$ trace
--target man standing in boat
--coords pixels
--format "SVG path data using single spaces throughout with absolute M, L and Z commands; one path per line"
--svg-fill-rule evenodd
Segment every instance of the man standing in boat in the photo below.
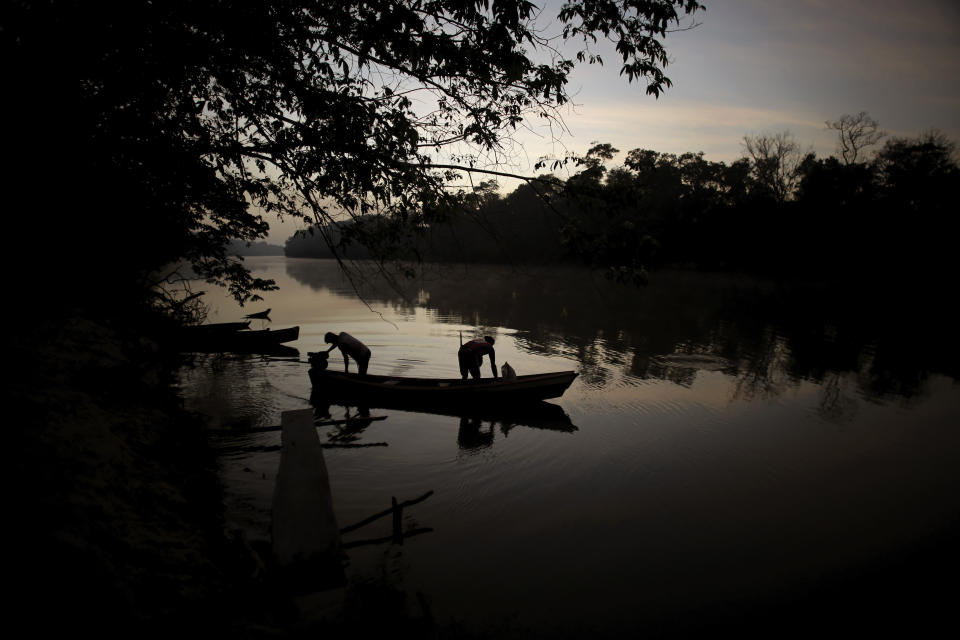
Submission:
M 494 379 L 498 377 L 498 373 L 495 360 L 494 338 L 487 336 L 481 339 L 475 339 L 462 344 L 458 352 L 458 357 L 461 374 L 463 379 L 466 380 L 469 373 L 474 379 L 480 379 L 481 375 L 480 370 L 483 356 L 488 355 Z
M 331 344 L 327 354 L 335 348 L 339 348 L 343 356 L 344 360 L 345 372 L 349 371 L 349 363 L 351 356 L 357 363 L 359 375 L 366 375 L 369 362 L 371 355 L 370 349 L 360 341 L 349 334 L 343 331 L 339 335 L 328 331 L 325 335 L 325 342 Z

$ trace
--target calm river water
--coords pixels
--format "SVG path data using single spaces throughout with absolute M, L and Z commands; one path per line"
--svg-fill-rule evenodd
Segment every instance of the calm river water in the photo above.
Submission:
M 279 460 L 279 431 L 244 433 L 247 427 L 279 425 L 281 411 L 311 407 L 307 352 L 324 350 L 323 333 L 347 331 L 372 348 L 371 373 L 456 378 L 458 337 L 496 336 L 497 364 L 507 362 L 520 374 L 574 369 L 580 373 L 550 420 L 508 419 L 467 424 L 456 417 L 373 408 L 372 416 L 388 416 L 358 430 L 319 426 L 322 443 L 377 445 L 324 449 L 338 524 L 350 525 L 399 501 L 434 493 L 405 512 L 405 528 L 431 530 L 407 539 L 401 549 L 372 545 L 349 548 L 347 574 L 353 581 L 376 580 L 387 570 L 392 584 L 427 603 L 435 619 L 481 629 L 512 627 L 616 634 L 626 630 L 669 630 L 704 621 L 780 611 L 783 603 L 809 603 L 806 614 L 828 612 L 855 626 L 869 618 L 878 625 L 909 597 L 917 625 L 956 596 L 955 586 L 931 588 L 938 571 L 956 558 L 935 543 L 954 532 L 960 507 L 960 407 L 956 318 L 918 291 L 783 285 L 749 278 L 676 272 L 655 274 L 646 289 L 622 288 L 579 269 L 528 270 L 505 267 L 437 267 L 403 284 L 405 296 L 368 280 L 355 290 L 331 261 L 262 257 L 246 259 L 256 275 L 276 279 L 280 290 L 243 309 L 212 289 L 210 322 L 232 321 L 269 306 L 272 328 L 300 325 L 297 356 L 202 355 L 182 375 L 187 406 L 211 416 L 227 493 L 229 525 L 255 540 L 268 540 L 272 491 Z M 344 542 L 390 535 L 389 517 L 344 536 Z M 797 627 L 796 609 L 786 616 L 772 615 L 781 631 Z M 339 420 L 357 409 L 335 405 L 322 410 Z M 339 352 L 331 353 L 331 368 L 342 368 Z

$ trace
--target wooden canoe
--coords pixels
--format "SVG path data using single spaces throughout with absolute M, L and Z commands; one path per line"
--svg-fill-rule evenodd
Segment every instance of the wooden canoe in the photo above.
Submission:
M 566 371 L 518 376 L 514 379 L 484 378 L 477 380 L 418 378 L 395 376 L 364 375 L 329 370 L 314 366 L 310 369 L 309 374 L 315 391 L 320 391 L 326 397 L 342 401 L 359 401 L 368 406 L 423 408 L 470 406 L 476 407 L 517 405 L 561 397 L 578 374 L 572 371 Z
M 187 351 L 220 352 L 265 352 L 270 351 L 286 343 L 297 340 L 299 336 L 299 326 L 274 330 L 270 329 L 258 330 L 230 330 L 226 328 L 215 330 L 193 332 L 185 334 L 182 344 L 183 349 Z M 203 327 L 216 325 L 199 325 Z

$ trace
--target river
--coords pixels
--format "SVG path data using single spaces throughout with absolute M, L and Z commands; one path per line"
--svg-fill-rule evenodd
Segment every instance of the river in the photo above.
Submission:
M 574 369 L 580 374 L 560 400 L 556 420 L 508 419 L 468 423 L 457 417 L 373 408 L 374 421 L 361 428 L 318 427 L 322 443 L 341 446 L 324 449 L 336 516 L 341 527 L 432 490 L 429 498 L 405 510 L 404 528 L 422 531 L 398 549 L 384 544 L 349 548 L 347 574 L 354 583 L 379 580 L 387 568 L 392 585 L 426 605 L 435 619 L 475 628 L 599 634 L 678 629 L 704 621 L 782 611 L 784 603 L 809 602 L 856 625 L 871 615 L 878 626 L 889 613 L 885 600 L 937 608 L 924 586 L 931 573 L 902 569 L 906 562 L 946 563 L 940 539 L 954 533 L 960 508 L 960 409 L 955 317 L 929 292 L 853 285 L 798 285 L 741 276 L 656 272 L 645 289 L 625 288 L 583 269 L 492 266 L 434 266 L 393 288 L 374 276 L 348 281 L 332 261 L 259 256 L 245 259 L 256 276 L 276 279 L 281 289 L 242 309 L 220 292 L 208 290 L 209 322 L 231 321 L 270 307 L 270 322 L 254 320 L 251 327 L 301 327 L 290 356 L 199 355 L 181 377 L 186 406 L 209 416 L 226 493 L 228 525 L 255 540 L 268 540 L 272 491 L 279 460 L 279 431 L 246 432 L 247 428 L 279 425 L 281 411 L 311 407 L 307 352 L 325 350 L 324 333 L 347 331 L 371 347 L 370 373 L 457 378 L 459 337 L 495 336 L 498 365 L 507 362 L 520 374 Z M 389 517 L 343 537 L 347 541 L 390 535 Z M 336 420 L 357 413 L 356 407 L 319 407 Z M 786 631 L 797 621 L 771 614 Z M 330 368 L 343 368 L 339 352 L 331 353 Z

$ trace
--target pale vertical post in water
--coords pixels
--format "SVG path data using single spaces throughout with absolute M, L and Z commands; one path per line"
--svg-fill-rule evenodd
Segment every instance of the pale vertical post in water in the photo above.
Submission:
M 344 577 L 340 560 L 340 537 L 333 510 L 331 489 L 320 441 L 314 423 L 313 409 L 282 412 L 281 457 L 274 494 L 272 521 L 272 543 L 274 555 L 279 567 L 290 574 L 300 589 L 323 588 L 340 583 Z

